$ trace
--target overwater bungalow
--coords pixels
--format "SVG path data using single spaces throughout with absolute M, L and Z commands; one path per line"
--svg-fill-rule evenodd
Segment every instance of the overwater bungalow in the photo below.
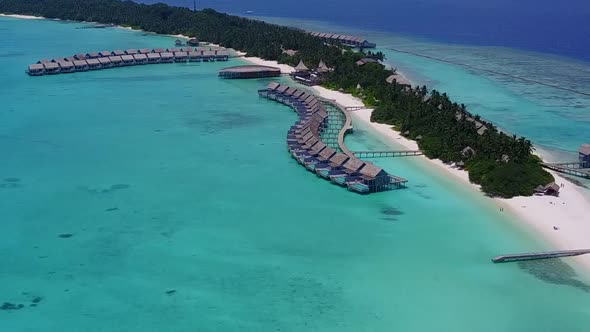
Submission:
M 184 52 L 188 53 L 189 52 L 193 52 L 194 50 L 193 48 L 189 47 L 182 47 L 184 48 L 180 48 L 180 52 Z
M 32 64 L 28 66 L 28 68 L 27 73 L 32 76 L 41 76 L 45 74 L 45 70 L 43 64 Z
M 127 66 L 131 65 L 135 65 L 137 63 L 132 55 L 123 55 L 121 57 L 123 64 Z
M 181 50 L 178 48 L 169 48 L 168 47 L 167 52 L 173 53 L 178 52 Z
M 166 52 L 166 49 L 162 48 L 154 48 L 152 51 L 152 53 L 162 53 Z
M 109 57 L 102 57 L 97 59 L 100 63 L 102 68 L 105 69 L 114 67 Z
M 161 63 L 170 63 L 174 62 L 174 57 L 173 53 L 169 52 L 164 52 L 160 54 L 161 58 Z
M 349 182 L 347 185 L 350 190 L 356 191 L 362 193 L 372 192 L 385 190 L 389 185 L 391 180 L 389 174 L 382 169 L 372 164 L 368 163 L 359 171 L 359 181 Z
M 71 73 L 75 72 L 75 68 L 73 62 L 67 61 L 59 61 L 57 62 L 60 68 L 60 73 Z
M 160 53 L 147 53 L 148 63 L 153 64 L 155 64 L 160 63 L 161 59 L 161 57 Z
M 189 62 L 201 62 L 202 60 L 202 54 L 201 52 L 197 52 L 193 51 L 194 52 L 188 52 Z
M 127 49 L 129 50 L 125 50 L 125 54 L 128 55 L 134 55 L 139 53 L 140 52 L 136 49 Z
M 74 63 L 75 71 L 77 72 L 81 72 L 89 70 L 88 64 L 87 64 L 86 60 L 76 60 L 72 63 Z
M 112 51 L 102 51 L 97 54 L 101 57 L 108 57 L 112 55 Z
M 316 173 L 317 175 L 322 177 L 328 179 L 330 174 L 330 171 L 340 169 L 349 159 L 350 158 L 346 155 L 341 153 L 335 153 L 329 160 L 327 166 L 317 167 L 316 169 Z
M 55 74 L 59 74 L 60 72 L 60 68 L 58 64 L 56 63 L 50 62 L 48 63 L 43 63 L 42 65 L 44 66 L 45 74 L 49 74 L 50 75 Z
M 98 59 L 87 59 L 86 61 L 90 70 L 98 70 L 103 68 L 98 60 Z
M 203 61 L 208 62 L 216 61 L 215 60 L 215 52 L 213 51 L 205 51 L 202 53 Z
M 174 53 L 174 61 L 177 62 L 186 62 L 188 58 L 188 53 L 186 52 L 181 52 L 179 51 Z
M 201 47 L 197 47 L 194 49 L 198 52 L 202 52 L 200 53 L 207 51 L 211 51 L 211 48 L 210 47 L 200 46 Z
M 358 173 L 366 164 L 360 160 L 356 158 L 351 158 L 339 169 L 330 171 L 329 176 L 330 180 L 335 183 L 341 185 L 345 185 L 346 179 L 348 177 L 358 175 Z
M 85 59 L 95 59 L 101 57 L 98 52 L 88 52 L 90 53 L 86 53 L 85 57 L 87 58 Z
M 112 51 L 111 55 L 118 56 L 126 55 L 124 54 L 126 53 L 122 50 L 116 50 Z
M 146 54 L 151 53 L 151 50 L 147 48 L 143 48 L 137 51 L 139 52 L 137 53 L 142 54 Z
M 229 52 L 227 51 L 217 51 L 215 57 L 216 60 L 219 61 L 228 61 L 229 59 Z
M 148 59 L 146 55 L 144 54 L 136 54 L 132 56 L 134 57 L 136 64 L 140 65 L 147 64 L 148 64 Z
M 52 63 L 52 61 L 47 59 L 43 59 L 37 62 L 37 64 L 39 64 Z
M 73 56 L 70 56 L 66 57 L 62 60 L 72 62 L 76 60 L 77 59 Z
M 117 67 L 122 65 L 123 60 L 122 60 L 121 56 L 110 56 L 109 59 L 110 59 L 113 66 L 113 67 Z

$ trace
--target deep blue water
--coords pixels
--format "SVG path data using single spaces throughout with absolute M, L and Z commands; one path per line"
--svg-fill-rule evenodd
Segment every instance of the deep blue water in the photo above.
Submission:
M 239 14 L 252 10 L 256 16 L 277 16 L 318 20 L 364 29 L 386 31 L 443 42 L 477 45 L 502 46 L 546 53 L 550 53 L 590 61 L 590 43 L 585 42 L 590 38 L 590 1 L 584 0 L 553 1 L 545 0 L 495 0 L 491 1 L 457 0 L 375 0 L 368 2 L 362 2 L 350 0 L 312 0 L 286 1 L 252 0 L 201 0 L 196 2 L 199 8 L 213 8 L 220 11 Z M 141 0 L 146 3 L 163 2 L 175 5 L 193 7 L 193 0 Z

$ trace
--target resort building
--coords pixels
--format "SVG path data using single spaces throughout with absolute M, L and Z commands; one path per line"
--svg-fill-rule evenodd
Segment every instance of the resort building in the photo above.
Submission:
M 53 62 L 52 62 L 43 63 L 43 65 L 45 70 L 45 74 L 56 74 L 60 73 L 60 68 L 58 64 Z
M 354 48 L 375 48 L 376 44 L 361 38 L 353 36 L 335 34 L 316 32 L 308 32 L 312 36 L 317 37 L 327 42 L 336 43 L 341 43 L 342 45 Z
M 88 64 L 87 64 L 86 60 L 76 60 L 73 62 L 75 67 L 76 72 L 81 72 L 89 70 Z
M 45 74 L 45 70 L 43 64 L 33 64 L 29 65 L 27 73 L 32 76 L 41 76 Z
M 75 68 L 73 62 L 67 61 L 58 61 L 57 64 L 59 65 L 60 69 L 60 73 L 70 73 L 75 72 Z

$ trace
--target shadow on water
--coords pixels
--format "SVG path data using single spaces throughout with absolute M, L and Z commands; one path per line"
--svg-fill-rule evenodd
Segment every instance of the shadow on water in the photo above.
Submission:
M 386 221 L 395 221 L 399 220 L 397 217 L 405 214 L 399 209 L 395 207 L 389 206 L 384 206 L 380 208 L 380 212 L 383 217 L 379 219 Z
M 590 292 L 590 285 L 587 284 L 577 279 L 577 275 L 574 269 L 560 259 L 544 259 L 546 260 L 526 261 L 521 261 L 517 263 L 520 269 L 532 275 L 538 279 L 548 283 L 559 285 L 570 286 L 582 290 L 586 292 Z
M 212 134 L 221 131 L 239 128 L 244 128 L 259 125 L 263 120 L 262 118 L 252 115 L 236 112 L 225 112 L 221 113 L 215 113 L 209 118 L 204 119 L 200 118 L 191 118 L 187 119 L 186 124 L 188 127 L 200 129 L 198 130 Z

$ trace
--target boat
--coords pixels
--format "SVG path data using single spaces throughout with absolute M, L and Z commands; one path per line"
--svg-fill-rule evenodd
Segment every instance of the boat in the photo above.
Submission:
M 177 39 L 175 42 L 175 46 L 182 46 L 183 44 L 181 40 Z

